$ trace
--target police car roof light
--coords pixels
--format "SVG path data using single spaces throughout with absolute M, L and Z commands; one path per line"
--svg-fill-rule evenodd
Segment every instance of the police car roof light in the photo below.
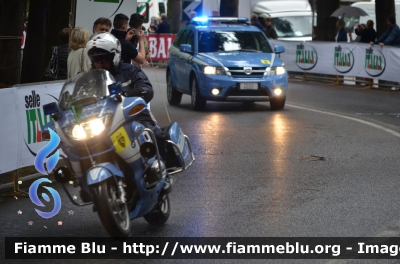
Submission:
M 205 24 L 209 22 L 215 22 L 230 23 L 235 24 L 233 23 L 244 24 L 249 22 L 248 18 L 244 17 L 209 17 L 204 16 L 200 17 L 196 17 L 192 19 L 193 22 L 201 24 Z
M 195 22 L 200 23 L 208 23 L 208 17 L 194 17 L 192 20 Z

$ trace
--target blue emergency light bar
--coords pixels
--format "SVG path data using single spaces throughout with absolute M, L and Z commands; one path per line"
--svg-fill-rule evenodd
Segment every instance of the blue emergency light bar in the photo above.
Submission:
M 248 23 L 248 18 L 242 17 L 209 17 L 204 16 L 200 17 L 196 17 L 191 20 L 194 22 L 200 24 L 205 24 L 215 22 L 225 23 L 234 24 L 241 24 Z

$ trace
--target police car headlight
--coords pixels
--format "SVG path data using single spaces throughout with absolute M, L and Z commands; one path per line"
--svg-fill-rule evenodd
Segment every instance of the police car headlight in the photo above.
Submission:
M 285 67 L 281 66 L 277 67 L 276 66 L 276 71 L 275 69 L 276 75 L 282 75 L 286 73 Z
M 204 69 L 204 74 L 209 75 L 225 75 L 225 70 L 221 67 L 205 66 Z
M 286 73 L 286 69 L 285 69 L 284 65 L 281 66 L 269 68 L 267 68 L 266 73 L 265 71 L 264 76 L 266 76 L 271 75 L 269 76 L 276 75 L 282 75 Z
M 77 124 L 73 126 L 69 127 L 63 128 L 64 133 L 73 139 L 78 140 L 83 140 L 91 138 L 100 134 L 101 134 L 110 123 L 112 115 L 107 115 L 100 118 L 90 120 L 82 123 L 78 125 Z

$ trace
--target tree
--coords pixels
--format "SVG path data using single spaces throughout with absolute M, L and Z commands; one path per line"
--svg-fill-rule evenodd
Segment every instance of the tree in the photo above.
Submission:
M 28 24 L 29 25 L 24 52 L 22 67 L 21 83 L 38 82 L 42 80 L 46 47 L 46 42 L 48 23 L 50 12 L 51 0 L 30 0 L 30 6 Z
M 0 0 L 0 59 L 0 88 L 5 87 L 10 87 L 19 83 L 20 79 L 21 42 L 21 37 L 23 32 L 27 1 L 18 0 L 20 1 Z
M 316 0 L 317 10 L 317 39 L 323 41 L 333 41 L 335 37 L 337 31 L 336 27 L 337 19 L 336 17 L 331 17 L 331 14 L 340 7 L 340 0 L 328 0 L 330 1 L 322 0 Z
M 387 29 L 387 25 L 386 21 L 389 16 L 395 16 L 395 5 L 394 0 L 376 0 L 375 8 L 376 18 L 376 23 L 377 35 L 378 37 L 382 35 Z
M 220 16 L 223 17 L 238 17 L 238 1 L 240 0 L 221 0 L 220 3 Z
M 168 14 L 168 20 L 171 21 L 171 33 L 175 34 L 178 33 L 179 30 L 181 26 L 182 12 L 182 1 L 180 0 L 169 0 L 167 4 Z

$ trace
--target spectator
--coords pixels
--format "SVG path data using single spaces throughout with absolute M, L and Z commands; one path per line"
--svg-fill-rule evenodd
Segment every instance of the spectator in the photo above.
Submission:
M 144 36 L 143 40 L 142 38 L 143 42 L 142 44 L 138 35 L 134 35 L 131 39 L 130 41 L 133 45 L 138 51 L 140 53 L 145 56 L 145 62 L 142 64 L 138 64 L 140 63 L 133 62 L 134 64 L 140 67 L 144 66 L 148 66 L 147 58 L 148 59 L 150 55 L 150 54 L 148 46 L 148 42 L 146 38 Z M 144 18 L 142 15 L 138 14 L 132 14 L 130 18 L 129 24 L 130 28 L 128 31 L 133 30 L 137 32 L 141 30 L 141 31 L 145 32 L 145 29 L 142 24 L 143 24 Z
M 167 20 L 167 16 L 166 14 L 162 14 L 161 17 L 161 21 L 162 21 L 158 26 L 158 28 L 157 33 L 161 34 L 162 33 L 170 33 L 170 25 Z
M 373 27 L 374 23 L 372 20 L 368 20 L 366 25 L 365 25 L 363 30 L 361 32 L 357 27 L 355 30 L 356 35 L 360 36 L 361 37 L 360 42 L 362 43 L 366 43 L 375 42 L 376 38 L 376 32 Z
M 390 16 L 387 20 L 387 24 L 389 28 L 385 33 L 374 42 L 370 42 L 371 45 L 375 44 L 379 44 L 381 46 L 387 45 L 396 46 L 400 46 L 400 30 L 397 24 L 396 23 L 396 19 L 394 16 Z
M 77 27 L 72 30 L 69 44 L 70 52 L 68 56 L 68 62 L 67 60 L 68 70 L 68 77 L 71 77 L 81 72 L 87 72 L 91 67 L 91 63 L 86 51 L 85 50 L 86 44 L 89 39 L 89 31 L 85 28 Z
M 131 30 L 127 33 L 129 19 L 126 15 L 122 14 L 117 14 L 114 18 L 113 25 L 114 23 L 114 29 L 110 32 L 120 41 L 122 50 L 121 55 L 121 60 L 125 63 L 130 63 L 134 61 L 139 64 L 143 64 L 145 62 L 144 45 L 144 32 L 142 32 L 140 26 L 139 31 Z M 140 52 L 137 51 L 136 48 L 130 41 L 135 34 L 139 37 L 139 42 Z M 137 13 L 133 15 L 138 15 Z
M 150 26 L 148 32 L 151 33 L 156 33 L 157 29 L 157 26 L 153 25 L 155 24 L 150 24 Z
M 63 28 L 59 33 L 59 37 L 60 43 L 57 48 L 58 66 L 58 79 L 67 79 L 68 74 L 67 67 L 68 51 L 69 41 L 70 29 L 68 28 Z
M 102 17 L 100 17 L 94 22 L 93 29 L 93 33 L 102 32 L 108 32 L 111 30 L 112 24 L 110 19 Z
M 352 31 L 350 28 L 348 35 L 350 39 L 350 42 L 361 42 L 361 38 L 360 34 L 363 32 L 366 27 L 366 25 L 364 24 L 356 24 L 355 27 L 355 31 L 357 36 L 353 41 Z
M 335 42 L 348 42 L 347 35 L 345 28 L 345 21 L 342 19 L 341 19 L 337 22 L 337 26 L 338 30 L 335 38 Z
M 264 32 L 265 30 L 261 23 L 259 22 L 258 17 L 256 14 L 252 14 L 250 18 L 250 21 L 251 25 L 258 27 L 260 30 Z
M 272 25 L 272 18 L 270 17 L 266 17 L 264 20 L 266 27 L 265 31 L 267 38 L 273 39 L 277 39 L 277 33 L 275 29 Z
M 389 28 L 385 33 L 374 42 L 370 42 L 371 46 L 373 44 L 378 44 L 382 47 L 385 45 L 396 46 L 400 46 L 400 30 L 397 24 L 396 23 L 396 19 L 394 16 L 390 16 L 387 20 L 387 24 Z M 394 85 L 391 89 L 395 91 L 399 91 L 398 85 L 400 84 L 396 82 L 389 82 L 386 84 L 393 85 Z
M 151 18 L 151 23 L 148 31 L 150 32 L 148 33 L 156 33 L 158 28 L 159 22 L 159 18 L 154 16 L 152 17 Z

